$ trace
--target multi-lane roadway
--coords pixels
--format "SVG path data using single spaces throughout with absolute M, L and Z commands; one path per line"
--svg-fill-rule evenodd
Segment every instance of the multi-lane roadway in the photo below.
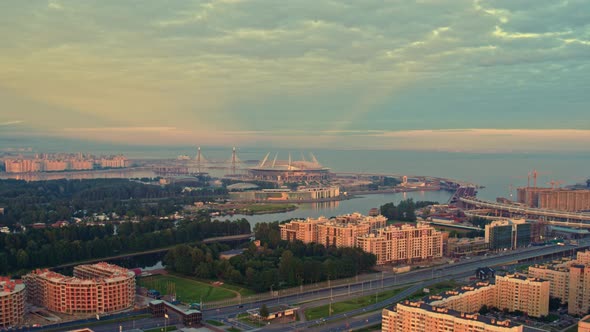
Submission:
M 397 275 L 392 273 L 376 274 L 375 280 L 349 284 L 286 296 L 238 305 L 229 306 L 217 309 L 205 310 L 203 314 L 205 319 L 218 319 L 231 320 L 248 309 L 260 307 L 263 303 L 269 306 L 281 303 L 293 304 L 330 298 L 336 299 L 353 295 L 359 296 L 372 294 L 383 289 L 390 289 L 403 285 L 430 282 L 434 279 L 441 280 L 460 278 L 474 274 L 477 268 L 483 266 L 501 266 L 512 262 L 519 261 L 556 254 L 566 253 L 590 246 L 590 241 L 582 240 L 577 247 L 553 245 L 538 247 L 523 248 L 518 250 L 502 252 L 488 257 L 478 257 L 458 263 L 424 269 Z M 364 309 L 369 311 L 397 302 L 402 298 L 399 293 L 396 297 Z M 293 330 L 318 324 L 318 322 L 302 322 L 286 325 Z M 325 318 L 320 323 L 328 325 L 330 321 L 343 319 L 340 314 Z M 346 324 L 356 324 L 357 320 L 353 319 L 346 319 L 350 322 L 341 323 L 340 328 L 346 328 Z M 272 330 L 277 328 L 271 324 L 262 330 Z M 347 313 L 348 318 L 356 313 Z M 326 330 L 327 326 L 322 326 L 321 330 Z M 417 290 L 425 285 L 419 284 Z M 367 318 L 369 321 L 364 323 L 369 323 L 372 316 Z M 282 329 L 287 327 L 283 324 Z

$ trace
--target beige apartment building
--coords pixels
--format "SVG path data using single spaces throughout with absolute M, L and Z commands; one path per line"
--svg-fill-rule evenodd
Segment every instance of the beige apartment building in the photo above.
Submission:
M 432 295 L 427 298 L 428 303 L 434 306 L 439 306 L 462 312 L 466 312 L 470 313 L 479 311 L 483 305 L 492 306 L 496 303 L 497 292 L 496 285 L 488 281 L 481 281 L 473 285 L 465 286 L 436 295 Z
M 389 226 L 385 228 L 379 229 L 374 233 L 364 235 L 357 237 L 357 246 L 365 251 L 376 255 L 378 265 L 394 262 L 421 260 L 443 257 L 443 232 L 438 231 L 429 225 L 422 223 L 416 225 L 404 224 L 400 226 Z
M 568 301 L 569 295 L 569 267 L 562 265 L 536 265 L 528 267 L 528 275 L 531 277 L 540 278 L 549 281 L 550 287 L 550 296 L 558 298 L 564 303 Z
M 550 295 L 557 298 L 561 299 L 562 303 L 568 302 L 568 313 L 578 315 L 586 315 L 590 309 L 590 251 L 583 252 L 577 252 L 576 260 L 562 260 L 552 264 L 531 266 L 528 270 L 529 276 L 548 280 L 550 284 Z
M 571 314 L 583 315 L 587 314 L 590 308 L 590 266 L 581 264 L 574 264 L 570 266 L 569 290 L 568 305 L 568 313 Z
M 317 225 L 317 239 L 316 243 L 323 244 L 324 246 L 351 247 L 355 247 L 357 244 L 357 237 L 368 234 L 370 230 L 370 225 L 366 223 L 344 223 L 332 221 L 331 221 Z
M 299 240 L 305 243 L 319 243 L 327 246 L 331 245 L 352 247 L 357 246 L 356 241 L 358 236 L 374 231 L 380 228 L 385 227 L 387 219 L 382 216 L 365 216 L 359 213 L 354 213 L 331 218 L 322 217 L 315 219 L 309 218 L 305 220 L 296 220 L 280 225 L 281 239 L 289 241 Z
M 462 287 L 439 294 L 426 297 L 420 301 L 406 301 L 398 304 L 391 309 L 384 309 L 382 313 L 382 332 L 400 332 L 427 331 L 431 332 L 444 331 L 466 332 L 505 331 L 523 331 L 523 327 L 515 324 L 508 320 L 501 321 L 477 314 L 478 310 L 484 305 L 513 311 L 520 310 L 531 316 L 538 317 L 549 314 L 549 281 L 514 274 L 503 276 L 497 276 L 495 285 L 488 281 Z
M 549 309 L 550 285 L 549 281 L 537 278 L 524 276 L 517 274 L 511 275 L 497 276 L 495 281 L 497 290 L 496 307 L 503 309 L 506 308 L 510 311 L 514 311 L 518 310 L 523 312 L 530 316 L 535 317 L 545 316 L 549 314 Z
M 459 332 L 514 332 L 523 331 L 523 326 L 515 324 L 508 320 L 499 320 L 493 319 L 477 314 L 472 314 L 461 312 L 446 308 L 433 306 L 420 301 L 417 302 L 405 301 L 396 305 L 392 310 L 388 309 L 384 309 L 382 315 L 382 332 L 446 332 L 450 331 Z

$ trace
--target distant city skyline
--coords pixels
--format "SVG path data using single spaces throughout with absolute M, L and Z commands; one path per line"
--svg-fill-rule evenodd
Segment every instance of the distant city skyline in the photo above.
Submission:
M 5 1 L 0 3 L 1 37 L 0 54 L 0 146 L 26 145 L 37 147 L 52 141 L 67 147 L 84 144 L 172 146 L 262 146 L 303 149 L 378 149 L 489 152 L 587 151 L 590 144 L 589 88 L 590 84 L 590 4 L 586 1 L 525 0 L 521 1 L 477 0 L 357 1 L 348 3 L 316 0 L 288 2 L 225 0 L 158 2 L 84 1 Z

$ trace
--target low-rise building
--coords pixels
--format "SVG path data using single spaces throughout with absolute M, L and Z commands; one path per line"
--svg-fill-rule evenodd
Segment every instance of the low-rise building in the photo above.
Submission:
M 475 256 L 484 254 L 489 251 L 489 246 L 486 242 L 484 237 L 478 237 L 474 238 L 448 238 L 445 248 L 445 256 L 458 258 L 468 256 Z

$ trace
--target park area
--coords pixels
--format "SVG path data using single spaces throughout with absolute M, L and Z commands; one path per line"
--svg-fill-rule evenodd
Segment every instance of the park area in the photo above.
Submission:
M 155 276 L 143 277 L 138 280 L 139 285 L 148 289 L 155 289 L 163 295 L 169 295 L 176 294 L 176 299 L 185 303 L 198 303 L 202 301 L 207 302 L 222 300 L 236 297 L 239 293 L 237 291 L 199 281 L 193 279 L 185 278 L 173 275 L 153 275 Z

